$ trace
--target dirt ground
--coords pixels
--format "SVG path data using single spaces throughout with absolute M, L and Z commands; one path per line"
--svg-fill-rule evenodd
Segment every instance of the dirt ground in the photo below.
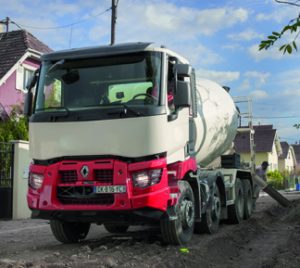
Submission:
M 266 195 L 259 198 L 255 212 L 250 219 L 238 225 L 232 225 L 222 224 L 218 233 L 214 235 L 194 235 L 192 241 L 183 249 L 179 246 L 168 246 L 163 244 L 157 228 L 132 227 L 126 235 L 112 235 L 106 232 L 102 226 L 93 225 L 91 231 L 86 240 L 74 245 L 64 245 L 56 241 L 51 234 L 50 227 L 47 221 L 37 220 L 0 221 L 0 267 L 86 267 L 210 267 L 243 267 L 284 268 L 300 267 L 300 194 L 289 193 L 285 195 L 293 202 L 292 208 L 284 208 L 280 206 L 272 199 Z

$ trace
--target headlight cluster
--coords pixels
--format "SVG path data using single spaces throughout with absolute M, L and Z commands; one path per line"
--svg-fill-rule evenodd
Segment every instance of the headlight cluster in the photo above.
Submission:
M 33 173 L 29 173 L 29 177 L 28 182 L 30 187 L 37 190 L 38 189 L 40 189 L 42 185 L 44 179 L 44 175 L 40 174 Z
M 136 187 L 143 188 L 154 185 L 160 182 L 162 173 L 162 170 L 160 169 L 155 169 L 146 171 L 138 172 L 137 172 L 133 174 L 133 178 L 134 186 Z

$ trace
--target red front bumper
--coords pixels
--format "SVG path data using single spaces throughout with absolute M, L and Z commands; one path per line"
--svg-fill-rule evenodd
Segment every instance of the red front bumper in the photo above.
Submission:
M 170 196 L 170 189 L 168 185 L 168 180 L 167 167 L 165 159 L 161 159 L 135 163 L 127 163 L 119 160 L 109 159 L 102 159 L 98 160 L 86 161 L 70 160 L 62 161 L 48 166 L 44 166 L 32 164 L 30 167 L 30 173 L 41 174 L 44 176 L 42 187 L 38 190 L 29 187 L 27 198 L 29 208 L 36 211 L 124 211 L 135 210 L 141 208 L 149 208 L 162 211 L 166 210 L 168 205 L 174 201 Z M 159 183 L 145 188 L 140 188 L 134 187 L 132 179 L 132 174 L 136 172 L 151 169 L 162 169 L 162 175 Z M 107 186 L 110 185 L 119 185 L 126 186 L 126 193 L 95 194 L 95 186 Z M 81 171 L 84 165 L 88 170 L 88 175 Z

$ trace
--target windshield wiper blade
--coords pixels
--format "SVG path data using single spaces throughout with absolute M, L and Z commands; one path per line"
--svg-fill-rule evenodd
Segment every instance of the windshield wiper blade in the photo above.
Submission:
M 70 113 L 69 109 L 65 107 L 59 109 L 63 110 L 61 111 L 54 111 L 54 114 L 50 116 L 50 121 L 57 121 L 57 118 L 68 117 Z
M 124 114 L 127 115 L 127 111 L 128 111 L 138 116 L 140 116 L 144 115 L 143 113 L 135 110 L 127 105 L 123 103 L 120 104 L 124 107 Z
M 127 105 L 123 103 L 119 103 L 121 104 L 117 104 L 123 107 L 124 108 L 120 113 L 119 111 L 113 112 L 108 113 L 108 115 L 114 115 L 119 114 L 121 118 L 122 117 L 126 117 L 128 113 L 129 112 L 130 112 L 135 115 L 137 116 L 141 116 L 145 115 L 141 112 L 135 110 Z
M 65 107 L 48 107 L 45 109 L 36 109 L 36 111 L 41 112 L 51 113 L 50 116 L 51 121 L 56 121 L 57 118 L 66 117 L 68 117 L 70 113 L 69 109 Z

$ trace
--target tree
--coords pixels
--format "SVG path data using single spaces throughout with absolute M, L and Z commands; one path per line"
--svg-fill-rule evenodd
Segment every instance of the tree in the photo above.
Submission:
M 285 35 L 288 33 L 293 34 L 294 32 L 295 36 L 291 42 L 288 42 L 280 46 L 279 51 L 283 51 L 283 54 L 287 53 L 291 54 L 293 51 L 298 49 L 297 43 L 296 42 L 300 34 L 300 12 L 299 15 L 295 18 L 291 20 L 290 21 L 286 26 L 284 26 L 280 32 L 272 32 L 272 34 L 268 36 L 266 40 L 262 40 L 260 44 L 259 45 L 259 50 L 263 50 L 264 49 L 266 50 L 274 45 L 280 39 Z M 278 0 L 274 0 L 278 3 L 290 5 L 298 7 L 300 7 L 300 0 L 288 1 Z
M 7 142 L 13 140 L 28 140 L 28 127 L 27 120 L 24 116 L 20 115 L 21 108 L 17 105 L 13 107 L 13 108 L 9 118 L 8 119 L 4 121 L 0 121 L 0 142 Z

